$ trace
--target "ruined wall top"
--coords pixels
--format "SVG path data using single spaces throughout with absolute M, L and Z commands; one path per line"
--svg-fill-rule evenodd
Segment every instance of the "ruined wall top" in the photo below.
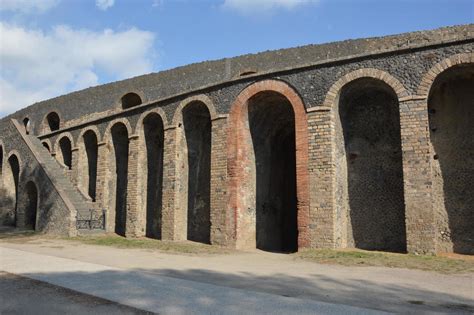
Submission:
M 3 118 L 0 122 L 10 118 L 16 118 L 21 121 L 27 115 L 38 117 L 48 112 L 58 110 L 62 112 L 62 119 L 67 120 L 100 112 L 113 111 L 119 106 L 120 99 L 127 93 L 137 93 L 142 99 L 143 103 L 160 100 L 187 93 L 238 80 L 243 80 L 257 76 L 283 71 L 320 65 L 358 58 L 370 58 L 374 55 L 394 53 L 431 46 L 442 45 L 465 41 L 472 41 L 474 37 L 474 24 L 463 25 L 395 35 L 362 39 L 348 40 L 326 44 L 312 45 L 245 55 L 213 61 L 207 61 L 188 65 L 169 70 L 153 73 L 90 88 L 36 103 L 15 113 Z

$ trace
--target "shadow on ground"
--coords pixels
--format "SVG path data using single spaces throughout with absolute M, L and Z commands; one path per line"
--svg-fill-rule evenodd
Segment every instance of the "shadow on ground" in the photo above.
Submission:
M 154 281 L 156 274 L 168 277 L 189 280 L 198 282 L 273 294 L 281 296 L 355 306 L 360 307 L 399 313 L 445 313 L 472 314 L 474 307 L 473 300 L 450 294 L 446 294 L 417 288 L 389 284 L 383 285 L 368 281 L 360 281 L 348 280 L 340 281 L 333 279 L 329 276 L 315 275 L 313 279 L 307 279 L 280 274 L 276 274 L 266 277 L 257 276 L 251 273 L 244 273 L 236 275 L 197 269 L 183 271 L 169 270 L 135 269 L 128 271 L 106 271 L 91 273 L 76 272 L 68 273 L 28 274 L 29 277 L 61 285 L 79 282 L 78 290 L 89 294 L 104 293 L 112 297 L 122 291 L 126 291 L 127 300 L 134 301 L 144 305 L 156 305 L 161 302 L 171 306 L 178 311 L 181 307 L 214 305 L 219 303 L 213 296 L 239 301 L 239 296 L 224 296 L 228 291 L 216 289 L 215 295 L 205 291 L 197 292 L 195 287 L 186 286 L 186 282 L 172 289 L 162 281 Z M 181 299 L 168 301 L 164 299 L 157 301 L 151 300 L 148 294 L 149 290 L 158 290 L 163 289 L 174 291 Z M 130 279 L 134 279 L 131 287 Z M 153 283 L 152 287 L 148 286 Z

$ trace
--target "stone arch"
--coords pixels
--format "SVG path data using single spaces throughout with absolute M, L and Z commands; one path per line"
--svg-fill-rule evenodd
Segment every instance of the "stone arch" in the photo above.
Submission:
M 50 140 L 48 139 L 43 139 L 41 142 L 44 148 L 45 148 L 51 153 L 54 148 L 53 147 Z
M 1 203 L 5 210 L 5 214 L 3 218 L 3 223 L 7 225 L 16 225 L 17 223 L 19 187 L 21 174 L 22 170 L 22 163 L 19 152 L 15 150 L 11 150 L 7 156 L 6 154 L 6 159 L 4 162 L 3 177 L 3 189 L 5 193 L 1 199 Z
M 233 224 L 236 247 L 240 248 L 251 247 L 255 248 L 257 244 L 257 222 L 255 213 L 249 213 L 249 209 L 256 209 L 258 192 L 254 186 L 258 178 L 254 171 L 248 171 L 255 167 L 254 150 L 251 145 L 252 135 L 249 124 L 249 102 L 263 93 L 269 93 L 280 101 L 284 101 L 289 108 L 288 111 L 293 113 L 292 126 L 294 134 L 293 155 L 294 174 L 290 175 L 294 177 L 295 203 L 295 227 L 296 239 L 290 251 L 310 246 L 309 223 L 309 184 L 308 161 L 308 126 L 305 107 L 301 98 L 295 90 L 285 82 L 274 80 L 266 80 L 254 83 L 247 87 L 238 95 L 231 108 L 229 116 L 227 143 L 227 158 L 229 202 L 228 211 L 233 214 Z
M 399 99 L 408 95 L 406 91 L 400 83 L 386 73 L 373 69 L 362 69 L 350 73 L 335 83 L 328 94 L 326 106 L 334 109 L 334 132 L 332 136 L 335 144 L 334 159 L 336 166 L 336 211 L 339 227 L 337 236 L 341 241 L 343 247 L 355 247 L 370 250 L 383 250 L 399 252 L 406 252 L 406 238 L 403 175 L 399 104 Z
M 37 217 L 39 201 L 39 195 L 37 187 L 39 187 L 34 183 L 35 182 L 31 180 L 26 183 L 25 188 L 25 198 L 23 202 L 23 207 L 22 212 L 24 216 L 24 220 L 23 225 L 24 227 L 29 229 L 36 230 L 37 222 Z
M 89 126 L 83 129 L 82 129 L 76 141 L 76 143 L 78 150 L 78 164 L 77 181 L 79 189 L 94 202 L 96 201 L 97 189 L 97 181 L 98 155 L 98 144 L 101 140 L 100 131 L 96 126 Z
M 105 182 L 106 192 L 104 197 L 106 206 L 108 210 L 107 219 L 107 230 L 112 231 L 120 235 L 125 236 L 126 230 L 127 208 L 128 166 L 129 154 L 129 137 L 131 136 L 132 129 L 129 122 L 126 118 L 119 118 L 110 122 L 104 134 L 104 140 L 107 149 L 106 156 L 102 157 L 105 161 L 107 165 L 106 167 L 107 171 Z
M 184 108 L 188 105 L 194 102 L 200 102 L 204 104 L 207 108 L 210 114 L 211 120 L 214 120 L 218 115 L 213 102 L 212 101 L 207 95 L 203 94 L 199 94 L 199 95 L 192 96 L 187 98 L 180 102 L 175 112 L 172 120 L 172 124 L 173 126 L 177 126 L 182 120 L 183 119 L 182 114 Z
M 439 75 L 446 70 L 457 65 L 463 64 L 474 63 L 474 52 L 466 53 L 457 54 L 445 59 L 431 67 L 431 68 L 423 77 L 418 87 L 417 92 L 418 95 L 428 97 L 429 93 L 434 82 Z
M 352 81 L 362 78 L 373 78 L 382 81 L 392 88 L 395 92 L 399 100 L 409 95 L 408 92 L 400 81 L 388 73 L 384 71 L 378 69 L 370 68 L 362 68 L 364 69 L 359 69 L 346 74 L 340 78 L 331 86 L 327 93 L 324 101 L 323 106 L 329 108 L 334 108 L 341 90 L 345 85 Z
M 161 239 L 162 231 L 162 210 L 163 206 L 162 201 L 163 176 L 164 142 L 164 131 L 167 125 L 166 116 L 164 112 L 160 107 L 152 110 L 144 112 L 140 117 L 135 128 L 135 132 L 139 137 L 139 141 L 138 162 L 141 166 L 138 172 L 139 197 L 141 202 L 139 202 L 141 208 L 139 217 L 144 221 L 145 231 L 145 235 L 152 238 Z
M 58 111 L 52 111 L 45 115 L 43 119 L 42 126 L 42 133 L 47 133 L 55 131 L 61 129 L 62 125 L 62 121 L 61 116 Z
M 426 95 L 426 103 L 428 114 L 431 156 L 433 204 L 436 216 L 437 242 L 437 250 L 441 252 L 453 252 L 463 254 L 474 254 L 474 187 L 474 94 L 473 90 L 474 82 L 474 53 L 466 53 L 453 56 L 442 61 L 433 67 L 425 76 L 418 91 L 421 95 Z
M 166 128 L 167 130 L 169 124 L 167 118 L 166 114 L 162 108 L 154 108 L 154 109 L 143 112 L 140 116 L 135 126 L 135 134 L 139 135 L 143 133 L 143 120 L 149 115 L 154 113 L 160 116 L 161 119 L 165 130 Z
M 135 91 L 133 92 L 129 92 L 125 94 L 120 98 L 119 103 L 122 109 L 128 109 L 143 104 L 145 101 L 145 96 L 143 92 L 139 91 Z
M 175 113 L 173 124 L 177 127 L 177 136 L 178 146 L 181 150 L 178 155 L 178 160 L 180 172 L 180 180 L 184 188 L 181 192 L 180 198 L 182 201 L 181 206 L 184 214 L 186 214 L 187 238 L 189 240 L 210 244 L 210 230 L 211 226 L 210 217 L 211 147 L 212 119 L 215 115 L 214 107 L 208 98 L 202 94 L 195 97 L 188 98 L 182 102 Z M 212 117 L 209 109 L 213 112 Z
M 72 135 L 68 132 L 59 135 L 56 139 L 54 147 L 54 153 L 55 151 L 57 161 L 64 167 L 70 170 L 72 169 L 72 150 L 75 146 L 74 145 L 74 140 Z
M 105 132 L 104 131 L 103 141 L 106 142 L 111 140 L 111 130 L 114 125 L 118 123 L 122 123 L 127 129 L 128 134 L 131 135 L 133 134 L 133 130 L 129 121 L 127 118 L 119 118 L 112 120 L 107 126 Z
M 31 122 L 29 118 L 27 117 L 25 117 L 22 122 L 24 127 L 25 133 L 28 134 L 31 132 Z

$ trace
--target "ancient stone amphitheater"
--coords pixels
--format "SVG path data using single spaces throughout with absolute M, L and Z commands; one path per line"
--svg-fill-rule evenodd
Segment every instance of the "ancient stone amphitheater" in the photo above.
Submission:
M 290 252 L 303 248 L 355 248 L 418 253 L 451 252 L 474 254 L 474 24 L 420 32 L 299 47 L 195 64 L 90 88 L 34 104 L 0 120 L 0 220 L 2 224 L 34 229 L 43 233 L 66 235 L 112 232 L 128 237 L 147 237 L 168 240 L 187 240 L 235 247 Z

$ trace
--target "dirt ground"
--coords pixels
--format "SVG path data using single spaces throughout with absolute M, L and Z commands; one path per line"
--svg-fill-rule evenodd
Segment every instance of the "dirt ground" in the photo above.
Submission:
M 443 274 L 426 271 L 381 267 L 361 267 L 320 264 L 297 259 L 293 256 L 259 251 L 241 252 L 227 252 L 223 254 L 174 254 L 161 252 L 153 249 L 133 249 L 91 245 L 69 240 L 35 237 L 18 239 L 6 238 L 0 240 L 0 246 L 20 250 L 132 270 L 137 270 L 177 278 L 280 295 L 401 313 L 461 313 L 472 314 L 474 310 L 474 273 L 456 274 Z

